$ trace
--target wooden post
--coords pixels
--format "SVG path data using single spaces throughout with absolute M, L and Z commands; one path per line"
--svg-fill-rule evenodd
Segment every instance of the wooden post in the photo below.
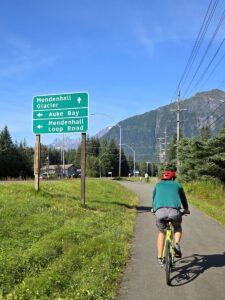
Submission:
M 34 158 L 34 168 L 35 184 L 35 190 L 38 191 L 39 191 L 40 179 L 40 135 L 36 135 L 35 149 Z
M 84 207 L 85 205 L 85 184 L 86 166 L 86 133 L 82 133 L 81 150 L 81 202 Z

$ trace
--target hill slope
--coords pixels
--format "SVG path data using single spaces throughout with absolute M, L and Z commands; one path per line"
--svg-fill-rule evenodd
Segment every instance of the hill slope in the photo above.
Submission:
M 122 128 L 122 144 L 126 144 L 132 147 L 135 151 L 137 160 L 143 160 L 158 161 L 159 151 L 159 138 L 165 137 L 165 128 L 167 131 L 167 141 L 170 141 L 176 130 L 176 103 L 172 103 L 169 105 L 163 106 L 155 110 L 150 111 L 143 114 L 131 117 L 119 122 Z M 188 99 L 181 101 L 181 108 L 186 110 L 181 112 L 180 119 L 183 136 L 190 137 L 199 135 L 200 129 L 203 125 L 209 125 L 225 112 L 225 105 L 221 105 L 223 100 L 225 102 L 225 92 L 218 90 L 211 90 L 211 91 L 199 93 Z M 103 136 L 108 140 L 112 138 L 119 144 L 119 137 L 118 126 L 114 126 Z M 211 126 L 212 132 L 215 135 L 223 125 L 225 116 L 224 116 Z M 127 146 L 122 146 L 127 155 L 132 155 L 132 153 Z

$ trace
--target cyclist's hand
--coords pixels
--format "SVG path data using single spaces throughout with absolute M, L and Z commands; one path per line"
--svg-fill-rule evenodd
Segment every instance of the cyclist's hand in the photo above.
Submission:
M 190 214 L 190 210 L 188 209 L 184 209 L 183 212 L 184 215 L 189 214 Z

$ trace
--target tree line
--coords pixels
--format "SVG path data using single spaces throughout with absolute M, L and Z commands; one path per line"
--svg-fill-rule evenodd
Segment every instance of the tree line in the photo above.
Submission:
M 167 164 L 163 166 L 179 172 L 179 176 L 182 180 L 187 181 L 197 180 L 201 179 L 206 180 L 218 180 L 225 183 L 225 125 L 221 130 L 216 136 L 212 136 L 209 126 L 202 127 L 200 131 L 200 135 L 196 137 L 188 138 L 182 136 L 177 146 L 176 140 L 176 136 L 174 136 L 169 148 L 168 155 L 168 160 Z
M 25 140 L 18 143 L 17 142 L 13 143 L 13 142 L 8 129 L 6 125 L 5 127 L 0 133 L 0 178 L 3 179 L 12 178 L 16 178 L 20 177 L 23 179 L 33 176 L 33 152 L 34 154 L 33 148 L 29 147 L 28 146 Z
M 225 125 L 216 136 L 212 136 L 210 129 L 206 126 L 202 128 L 199 136 L 190 138 L 187 138 L 181 135 L 180 141 L 176 143 L 176 135 L 171 139 L 166 162 L 159 167 L 162 169 L 168 169 L 179 171 L 179 176 L 182 180 L 187 181 L 202 179 L 219 180 L 225 183 Z M 0 131 L 0 179 L 15 178 L 25 179 L 33 177 L 33 170 L 34 148 L 28 146 L 25 140 L 19 142 L 13 142 L 7 126 Z M 119 147 L 113 139 L 109 141 L 92 137 L 87 137 L 87 144 L 86 175 L 94 177 L 107 176 L 112 173 L 112 177 L 119 176 Z M 62 165 L 62 152 L 60 149 L 50 148 L 45 145 L 41 145 L 41 167 L 52 164 L 57 165 Z M 81 156 L 81 145 L 76 149 L 70 149 L 65 151 L 65 164 L 72 164 L 78 169 L 80 168 Z M 133 175 L 134 166 L 133 157 L 131 156 L 126 157 L 122 148 L 121 159 L 121 176 Z M 151 163 L 146 165 L 146 161 L 137 161 L 134 168 L 139 171 L 139 176 L 143 176 L 147 171 L 149 175 L 156 175 L 158 165 Z
M 15 178 L 25 179 L 33 177 L 34 148 L 28 146 L 25 140 L 19 142 L 13 142 L 7 126 L 0 132 L 0 179 Z M 106 176 L 110 174 L 114 177 L 119 176 L 119 147 L 114 140 L 108 141 L 104 139 L 100 139 L 93 137 L 87 137 L 87 142 L 86 151 L 87 155 L 86 162 L 86 172 L 87 176 L 95 177 Z M 41 168 L 48 165 L 62 165 L 62 150 L 48 147 L 45 145 L 41 144 L 41 153 L 40 158 L 41 164 Z M 80 169 L 81 159 L 81 145 L 76 149 L 69 149 L 64 151 L 65 164 L 73 164 L 78 169 Z M 122 148 L 121 155 L 121 176 L 128 176 L 128 174 L 133 175 L 134 166 L 133 157 L 131 156 L 126 157 Z M 157 173 L 157 165 L 149 163 L 147 166 L 145 161 L 139 161 L 135 163 L 135 169 L 139 171 L 139 176 L 143 176 L 147 172 L 152 175 Z

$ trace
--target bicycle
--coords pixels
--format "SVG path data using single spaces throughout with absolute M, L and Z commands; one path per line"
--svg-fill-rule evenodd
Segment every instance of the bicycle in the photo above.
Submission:
M 171 221 L 171 219 L 164 219 L 167 221 L 167 225 L 165 239 L 163 253 L 163 258 L 165 266 L 166 280 L 167 285 L 170 285 L 170 274 L 172 270 L 175 266 L 175 259 L 174 240 L 174 236 L 173 227 Z M 188 214 L 186 213 L 181 212 L 181 216 L 186 215 Z

